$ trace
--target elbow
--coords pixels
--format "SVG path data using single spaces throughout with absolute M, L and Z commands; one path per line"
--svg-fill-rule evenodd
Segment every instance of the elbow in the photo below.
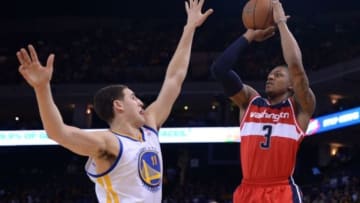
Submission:
M 292 70 L 295 74 L 304 74 L 305 72 L 302 61 L 301 57 L 294 57 L 296 58 L 292 58 L 294 59 L 292 60 L 287 61 L 287 65 L 291 71 Z
M 63 124 L 64 125 L 54 127 L 54 126 L 49 127 L 45 127 L 45 130 L 48 137 L 49 138 L 53 140 L 57 141 L 63 137 L 64 137 L 68 134 L 71 133 L 70 129 L 67 125 Z
M 290 55 L 286 61 L 289 67 L 293 66 L 297 67 L 301 67 L 303 66 L 302 61 L 302 55 L 300 51 L 300 50 L 295 53 L 297 54 Z

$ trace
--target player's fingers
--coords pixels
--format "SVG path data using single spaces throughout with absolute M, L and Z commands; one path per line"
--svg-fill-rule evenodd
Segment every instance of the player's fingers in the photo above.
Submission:
M 27 51 L 23 48 L 20 50 L 22 56 L 22 60 L 23 58 L 24 63 L 31 63 L 31 59 Z
M 18 60 L 21 65 L 23 65 L 25 62 L 23 58 L 22 54 L 19 50 L 17 53 L 16 51 L 16 55 Z
M 190 9 L 193 8 L 194 2 L 194 0 L 189 0 L 189 7 Z
M 201 9 L 204 3 L 204 0 L 200 0 L 198 3 L 198 4 L 200 7 Z
M 275 26 L 271 26 L 269 27 L 268 28 L 268 32 L 271 33 L 275 31 L 276 27 Z
M 275 4 L 280 3 L 278 0 L 272 0 L 272 4 Z
M 206 20 L 208 17 L 209 16 L 215 11 L 212 9 L 208 9 L 204 14 Z
M 18 69 L 18 71 L 22 74 L 24 70 L 24 66 L 22 65 L 20 65 Z
M 55 55 L 54 54 L 50 54 L 47 60 L 47 64 L 46 67 L 49 68 L 53 68 L 54 61 Z
M 274 8 L 274 9 L 278 9 L 279 7 L 280 5 L 281 7 L 281 3 L 277 0 L 273 0 L 272 3 L 272 4 Z
M 189 11 L 189 4 L 186 0 L 185 2 L 185 7 L 187 14 Z
M 34 49 L 33 45 L 29 44 L 31 45 L 28 45 L 28 47 L 32 61 L 37 62 L 39 62 L 37 54 L 35 48 Z

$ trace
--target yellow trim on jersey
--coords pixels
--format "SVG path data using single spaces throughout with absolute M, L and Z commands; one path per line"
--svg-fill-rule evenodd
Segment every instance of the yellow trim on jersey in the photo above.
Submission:
M 107 190 L 110 194 L 112 197 L 114 203 L 120 203 L 120 202 L 116 193 L 113 189 L 110 177 L 111 176 L 108 175 L 104 176 L 106 187 L 107 188 L 109 189 Z
M 142 142 L 144 142 L 143 138 L 143 134 L 144 134 L 142 130 L 139 136 L 139 134 L 134 136 L 123 134 L 116 132 L 118 131 L 112 130 L 110 129 L 111 132 L 116 134 L 122 137 L 124 137 L 134 140 Z
M 105 185 L 104 180 L 103 178 L 98 178 L 97 181 L 103 188 L 107 191 Z M 110 200 L 111 198 L 109 193 L 107 192 L 106 192 L 106 201 L 107 199 L 106 203 L 108 203 L 112 200 Z
M 98 183 L 105 188 L 106 192 L 106 203 L 120 203 L 119 197 L 118 197 L 116 193 L 113 189 L 111 182 L 110 176 L 108 175 L 105 176 L 97 179 L 97 181 Z
M 142 133 L 140 136 L 134 137 L 133 136 L 118 134 L 123 137 L 130 138 L 130 139 L 142 142 L 144 141 L 142 137 Z

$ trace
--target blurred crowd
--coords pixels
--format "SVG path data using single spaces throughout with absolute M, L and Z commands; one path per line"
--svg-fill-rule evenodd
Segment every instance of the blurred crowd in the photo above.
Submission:
M 84 19 L 78 19 L 78 26 L 70 27 L 66 24 L 76 24 L 76 19 L 54 19 L 54 21 L 37 21 L 37 27 L 44 27 L 41 31 L 25 29 L 13 31 L 9 30 L 1 33 L 0 64 L 4 74 L 0 83 L 5 84 L 17 84 L 22 81 L 17 72 L 17 63 L 15 54 L 18 49 L 30 43 L 34 44 L 40 53 L 41 60 L 45 62 L 49 53 L 56 53 L 54 83 L 97 83 L 120 82 L 124 83 L 133 82 L 141 83 L 160 82 L 164 76 L 167 65 L 176 47 L 177 41 L 182 31 L 183 21 L 171 19 L 167 20 L 136 20 L 132 19 L 116 21 L 112 20 L 105 20 L 101 23 L 83 24 Z M 346 61 L 359 56 L 360 46 L 360 41 L 357 35 L 360 28 L 358 21 L 347 21 L 336 23 L 319 22 L 314 21 L 309 23 L 304 19 L 290 19 L 289 25 L 300 44 L 303 54 L 305 67 L 309 72 L 319 70 L 334 64 Z M 215 57 L 234 40 L 244 32 L 240 19 L 220 20 L 222 21 L 211 20 L 199 30 L 194 41 L 190 72 L 187 80 L 196 81 L 208 81 L 212 79 L 208 69 Z M 275 38 L 262 43 L 256 43 L 248 49 L 243 58 L 236 66 L 245 80 L 262 80 L 273 66 L 284 63 L 281 54 L 281 48 L 278 35 Z M 59 25 L 55 30 L 53 24 Z
M 159 20 L 151 19 L 111 21 L 105 20 L 101 23 L 82 23 L 82 21 L 58 19 L 55 23 L 41 22 L 42 30 L 5 30 L 0 33 L 0 65 L 2 72 L 0 85 L 17 85 L 24 82 L 17 71 L 16 51 L 28 43 L 33 43 L 40 53 L 40 59 L 45 62 L 49 53 L 56 53 L 55 72 L 53 80 L 56 84 L 66 83 L 77 84 L 100 83 L 154 83 L 162 81 L 167 66 L 180 36 L 184 22 L 180 20 Z M 84 159 L 72 156 L 70 153 L 56 147 L 50 147 L 45 149 L 25 148 L 0 148 L 0 154 L 3 164 L 0 176 L 0 203 L 87 203 L 96 202 L 93 185 L 87 178 L 83 169 Z M 239 164 L 227 164 L 213 165 L 206 163 L 183 165 L 165 157 L 164 187 L 163 202 L 168 203 L 230 203 L 232 194 L 241 177 Z M 297 18 L 289 20 L 289 25 L 299 42 L 303 53 L 304 65 L 309 73 L 323 69 L 335 64 L 347 61 L 360 56 L 359 20 L 326 23 Z M 313 168 L 313 173 L 296 173 L 299 185 L 303 192 L 304 203 L 360 203 L 359 159 L 344 160 L 335 158 L 326 166 Z M 239 19 L 229 19 L 225 21 L 211 20 L 198 31 L 195 38 L 188 81 L 213 81 L 208 68 L 217 55 L 244 31 Z M 251 46 L 237 65 L 244 80 L 263 80 L 269 71 L 274 65 L 283 64 L 279 37 L 271 40 Z M 213 109 L 200 116 L 193 117 L 182 114 L 178 116 L 171 115 L 166 126 L 216 126 L 223 118 L 224 111 Z M 37 118 L 27 123 L 18 122 L 2 123 L 0 129 L 41 129 L 41 124 Z M 94 124 L 101 127 L 94 117 Z M 68 24 L 77 25 L 70 28 Z
M 96 202 L 93 183 L 87 178 L 84 170 L 85 158 L 74 155 L 70 152 L 58 146 L 30 147 L 4 148 L 0 149 L 0 155 L 5 163 L 13 162 L 2 167 L 2 172 L 0 176 L 0 203 L 89 203 Z M 208 155 L 208 146 L 204 144 L 193 144 L 179 145 L 163 145 L 164 163 L 163 198 L 163 203 L 232 203 L 232 194 L 241 179 L 240 163 L 236 159 L 232 164 L 214 163 Z M 296 182 L 302 191 L 303 203 L 360 203 L 360 166 L 359 161 L 360 155 L 357 149 L 357 153 L 352 153 L 345 157 L 340 153 L 332 158 L 326 165 L 310 168 L 304 166 L 313 161 L 308 158 L 299 160 L 294 176 Z M 231 144 L 216 144 L 218 149 L 225 148 L 230 149 L 238 144 Z M 225 156 L 219 155 L 218 159 L 229 159 Z

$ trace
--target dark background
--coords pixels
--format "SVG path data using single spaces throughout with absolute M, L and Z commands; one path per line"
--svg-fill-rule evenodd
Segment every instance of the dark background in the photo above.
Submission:
M 33 93 L 17 72 L 16 50 L 32 42 L 38 47 L 41 59 L 45 60 L 50 51 L 57 54 L 53 84 L 54 97 L 66 123 L 85 128 L 106 128 L 105 124 L 94 115 L 87 116 L 82 113 L 92 101 L 92 94 L 99 88 L 110 83 L 126 82 L 147 104 L 156 98 L 168 61 L 174 50 L 186 19 L 183 0 L 133 1 L 69 1 L 16 1 L 1 2 L 0 8 L 0 102 L 0 130 L 11 130 L 42 129 Z M 314 117 L 359 106 L 360 72 L 360 44 L 359 40 L 360 2 L 356 0 L 333 1 L 313 0 L 294 1 L 282 1 L 287 14 L 291 15 L 289 26 L 302 48 L 304 63 L 313 90 L 317 98 L 317 107 Z M 190 70 L 182 93 L 164 127 L 231 126 L 238 125 L 238 111 L 226 98 L 218 84 L 212 78 L 207 69 L 217 55 L 244 31 L 241 21 L 241 10 L 246 1 L 224 0 L 207 0 L 204 8 L 212 8 L 216 11 L 196 33 Z M 0 147 L 1 166 L 0 173 L 0 202 L 8 202 L 12 199 L 24 199 L 28 196 L 37 197 L 40 202 L 94 202 L 93 184 L 86 177 L 83 170 L 86 158 L 77 156 L 58 146 Z M 165 170 L 174 168 L 175 178 L 165 171 L 164 199 L 180 202 L 202 196 L 222 202 L 230 202 L 232 192 L 241 179 L 238 143 L 199 144 L 162 144 Z M 341 178 L 345 175 L 359 179 L 359 163 L 360 129 L 358 125 L 305 138 L 299 153 L 294 179 L 302 189 L 309 202 L 320 197 L 322 191 L 327 198 L 326 203 L 332 198 L 340 199 L 346 196 L 345 191 L 359 194 L 359 182 L 353 181 L 350 189 L 340 184 L 332 189 L 328 181 L 335 177 Z M 272 58 L 281 58 L 279 40 L 278 36 L 262 44 L 254 44 L 237 70 L 244 72 L 242 79 L 262 92 L 267 70 L 282 59 L 273 62 Z M 120 73 L 107 72 L 106 66 L 117 53 L 130 53 L 120 60 L 130 59 L 127 65 L 115 64 L 114 70 L 118 65 L 123 68 Z M 66 77 L 78 72 L 84 59 L 89 56 L 94 59 L 82 78 L 76 79 Z M 185 183 L 179 177 L 179 160 L 185 159 L 187 154 Z M 141 61 L 139 66 L 138 59 L 155 57 L 167 52 L 157 65 Z M 207 62 L 195 61 L 199 53 L 207 56 Z M 262 65 L 255 71 L 243 71 L 247 67 L 256 67 L 253 63 Z M 339 146 L 337 155 L 330 156 L 330 152 L 334 145 Z M 319 168 L 322 174 L 316 177 L 312 172 L 313 167 Z M 199 160 L 199 167 L 192 167 L 189 160 Z M 195 75 L 196 66 L 204 66 L 204 71 Z M 337 189 L 342 193 L 337 197 L 329 192 Z M 190 106 L 190 111 L 183 111 L 184 104 Z M 121 47 L 114 42 L 121 38 Z M 14 121 L 14 116 L 20 116 L 20 121 Z M 132 52 L 125 47 L 136 47 Z M 216 106 L 215 110 L 211 109 L 212 104 Z

